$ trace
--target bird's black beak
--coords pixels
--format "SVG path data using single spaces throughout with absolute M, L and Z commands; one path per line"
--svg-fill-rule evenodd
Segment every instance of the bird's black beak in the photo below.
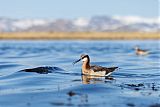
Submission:
M 82 60 L 80 59 L 79 59 L 75 61 L 74 60 L 73 65 Z

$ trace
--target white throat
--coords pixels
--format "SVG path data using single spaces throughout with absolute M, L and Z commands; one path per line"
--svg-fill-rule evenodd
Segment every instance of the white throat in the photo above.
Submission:
M 87 58 L 83 58 L 82 61 L 85 62 L 89 59 Z

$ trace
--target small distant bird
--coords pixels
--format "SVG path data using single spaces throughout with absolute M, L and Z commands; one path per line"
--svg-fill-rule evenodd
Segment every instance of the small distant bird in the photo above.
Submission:
M 111 74 L 114 70 L 118 68 L 119 67 L 108 67 L 110 68 L 95 65 L 90 65 L 90 59 L 88 55 L 84 54 L 83 53 L 80 57 L 80 59 L 72 63 L 74 64 L 82 60 L 83 64 L 82 65 L 82 74 L 86 75 L 101 76 L 107 76 L 111 75 Z
M 135 51 L 138 56 L 139 55 L 145 55 L 149 54 L 149 51 L 148 50 L 144 50 L 140 49 L 137 45 L 135 48 Z

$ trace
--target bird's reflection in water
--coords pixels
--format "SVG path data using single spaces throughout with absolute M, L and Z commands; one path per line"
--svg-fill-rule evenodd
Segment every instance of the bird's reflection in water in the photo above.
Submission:
M 96 76 L 86 75 L 82 75 L 82 83 L 85 84 L 94 84 L 99 83 L 106 82 L 106 80 L 116 80 L 112 77 L 102 77 Z

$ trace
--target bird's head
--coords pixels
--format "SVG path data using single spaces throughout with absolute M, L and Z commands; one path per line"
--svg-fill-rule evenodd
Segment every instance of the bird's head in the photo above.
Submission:
M 77 60 L 72 63 L 75 64 L 80 61 L 82 60 L 82 62 L 86 62 L 90 61 L 89 56 L 85 54 L 83 54 L 79 57 L 81 58 Z

